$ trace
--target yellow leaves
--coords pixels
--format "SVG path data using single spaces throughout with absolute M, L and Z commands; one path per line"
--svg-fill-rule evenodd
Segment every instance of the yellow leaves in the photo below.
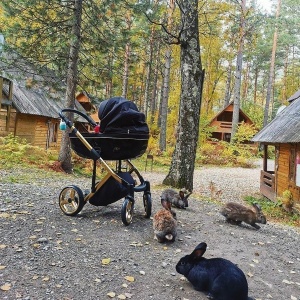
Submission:
M 4 249 L 8 246 L 7 245 L 3 244 L 0 244 L 0 249 Z
M 5 283 L 7 284 L 2 285 L 0 288 L 2 291 L 9 291 L 11 288 L 11 284 L 9 283 Z
M 11 215 L 7 213 L 0 213 L 0 218 L 10 218 Z
M 132 295 L 128 293 L 123 293 L 125 294 L 120 294 L 116 297 L 119 299 L 124 299 L 122 300 L 127 299 L 128 299 L 132 297 Z M 111 298 L 113 298 L 117 295 L 116 294 L 115 292 L 111 292 L 107 293 L 107 296 Z
M 126 276 L 124 277 L 127 281 L 132 282 L 136 281 L 135 280 L 134 277 L 130 276 Z
M 109 258 L 104 258 L 104 260 L 103 258 L 101 262 L 102 264 L 103 265 L 108 265 L 111 261 L 111 259 Z
M 2 270 L 6 268 L 6 266 L 0 265 L 0 270 Z

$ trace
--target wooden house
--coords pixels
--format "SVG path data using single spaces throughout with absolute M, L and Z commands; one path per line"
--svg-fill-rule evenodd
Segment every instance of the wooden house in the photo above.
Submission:
M 60 121 L 58 113 L 64 106 L 63 100 L 64 96 L 58 93 L 55 97 L 48 92 L 46 88 L 36 87 L 26 87 L 24 83 L 13 81 L 0 75 L 0 136 L 6 136 L 9 134 L 23 138 L 33 145 L 45 148 L 45 149 L 58 147 L 60 143 L 61 135 L 59 128 L 59 123 Z M 75 105 L 78 110 L 85 112 L 82 106 L 76 101 Z M 76 127 L 84 126 L 81 123 L 85 121 L 81 118 Z
M 100 122 L 98 115 L 98 107 L 100 103 L 100 100 L 94 97 L 93 98 L 87 93 L 83 91 L 77 93 L 76 98 L 77 100 L 82 106 L 90 117 L 96 122 Z
M 211 140 L 214 141 L 223 141 L 230 142 L 231 136 L 232 126 L 233 106 L 233 102 L 230 102 L 227 106 L 214 117 L 209 124 L 209 126 L 214 128 L 214 131 L 212 133 Z M 250 125 L 254 125 L 251 119 L 240 109 L 239 112 L 239 123 L 243 122 Z
M 282 110 L 278 111 L 276 117 L 266 126 L 262 130 L 256 134 L 252 140 L 261 144 L 264 150 L 263 165 L 263 170 L 261 171 L 260 184 L 260 190 L 262 195 L 273 201 L 276 201 L 278 197 L 282 197 L 287 190 L 291 193 L 294 204 L 294 209 L 299 211 L 300 207 L 300 91 L 299 91 L 288 99 L 289 105 Z M 268 165 L 268 146 L 272 146 L 275 147 L 275 160 L 274 167 L 270 168 Z

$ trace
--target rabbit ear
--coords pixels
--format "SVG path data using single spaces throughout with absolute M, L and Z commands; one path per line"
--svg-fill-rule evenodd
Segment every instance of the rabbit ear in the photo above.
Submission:
M 207 247 L 207 244 L 203 242 L 199 244 L 194 250 L 191 254 L 191 257 L 196 260 L 197 259 L 201 258 L 205 252 Z
M 254 203 L 252 204 L 255 209 L 257 212 L 257 213 L 261 212 L 261 207 L 256 203 Z
M 180 198 L 183 199 L 184 199 L 184 191 L 182 190 L 180 190 L 179 193 Z
M 192 192 L 188 193 L 185 197 L 185 199 L 189 199 L 187 198 L 193 193 Z
M 161 199 L 161 203 L 164 208 L 168 210 L 171 210 L 171 203 L 165 199 Z

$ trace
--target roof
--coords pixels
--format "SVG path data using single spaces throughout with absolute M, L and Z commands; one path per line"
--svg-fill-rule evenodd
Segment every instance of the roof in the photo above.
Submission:
M 291 102 L 300 97 L 300 90 L 297 91 L 297 92 L 293 94 L 290 98 L 287 99 L 288 102 Z
M 285 108 L 277 114 L 275 118 L 253 137 L 252 141 L 256 142 L 267 143 L 300 143 L 300 97 L 298 97 Z
M 228 105 L 226 106 L 213 117 L 210 122 L 211 123 L 216 119 L 229 108 L 229 107 L 234 105 L 233 101 L 230 101 Z M 253 124 L 253 122 L 247 114 L 240 108 L 239 109 L 239 113 L 245 117 L 249 122 Z
M 65 107 L 63 94 L 60 98 L 57 94 L 57 98 L 53 98 L 47 94 L 45 90 L 41 89 L 37 89 L 31 88 L 29 89 L 13 80 L 13 90 L 12 101 L 13 105 L 17 110 L 18 112 L 31 115 L 35 115 L 54 118 L 59 118 L 59 112 Z M 78 101 L 75 99 L 75 105 L 76 109 L 80 111 L 85 113 L 85 111 Z M 3 89 L 5 93 L 8 93 L 8 86 L 3 85 Z M 87 122 L 84 119 L 80 118 L 80 122 L 81 121 Z
M 55 118 L 59 119 L 59 112 L 64 108 L 66 108 L 65 101 L 65 94 L 66 84 L 62 81 L 59 80 L 51 70 L 45 68 L 41 69 L 37 69 L 31 64 L 23 59 L 19 59 L 16 55 L 12 58 L 16 58 L 17 64 L 10 64 L 6 62 L 7 57 L 5 55 L 5 59 L 0 60 L 0 76 L 13 82 L 12 97 L 13 106 L 21 113 L 41 116 Z M 75 98 L 75 108 L 85 114 L 86 112 L 80 103 Z M 88 122 L 83 118 L 75 115 L 76 121 L 83 122 Z M 3 85 L 3 90 L 7 95 L 9 89 L 8 85 Z

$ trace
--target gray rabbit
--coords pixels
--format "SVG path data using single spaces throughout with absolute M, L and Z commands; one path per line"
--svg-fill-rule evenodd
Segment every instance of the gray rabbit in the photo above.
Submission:
M 185 276 L 197 291 L 207 292 L 207 298 L 215 300 L 254 300 L 248 297 L 248 284 L 245 276 L 242 270 L 240 269 L 234 264 L 228 260 L 221 258 L 217 258 L 207 259 L 202 257 L 206 250 L 207 244 L 203 242 L 196 247 L 192 253 L 181 258 L 176 266 L 176 271 Z
M 187 206 L 188 208 L 188 197 L 193 193 L 188 193 L 186 196 L 185 193 L 188 192 L 184 189 L 182 189 L 178 192 L 173 189 L 169 188 L 163 191 L 161 195 L 161 199 L 167 200 L 169 202 L 174 206 L 178 208 L 185 209 Z
M 263 213 L 262 214 L 261 208 L 258 204 L 254 203 L 252 204 L 254 208 L 254 210 L 253 210 L 238 203 L 232 202 L 227 202 L 223 207 L 220 212 L 224 217 L 225 215 L 226 220 L 232 224 L 238 225 L 244 222 L 252 226 L 257 229 L 261 229 L 259 228 L 261 227 L 254 223 L 257 223 L 266 224 L 266 218 Z
M 171 210 L 171 203 L 167 201 L 163 198 L 161 201 L 163 208 L 156 212 L 156 213 L 153 217 L 153 226 L 155 237 L 160 243 L 167 241 L 168 242 L 174 242 L 177 235 L 177 228 L 176 213 L 172 211 Z

